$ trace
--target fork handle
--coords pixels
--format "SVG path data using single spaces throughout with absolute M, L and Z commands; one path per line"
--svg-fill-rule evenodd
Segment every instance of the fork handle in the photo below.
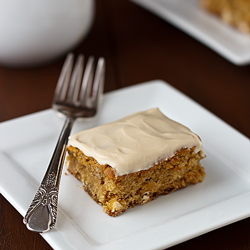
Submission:
M 56 146 L 54 152 L 47 170 L 39 188 L 38 189 L 33 200 L 28 209 L 23 221 L 26 225 L 29 230 L 42 233 L 48 231 L 55 226 L 57 214 L 58 193 L 62 170 L 65 158 L 67 145 L 69 136 L 75 119 L 70 117 L 67 117 L 63 127 Z

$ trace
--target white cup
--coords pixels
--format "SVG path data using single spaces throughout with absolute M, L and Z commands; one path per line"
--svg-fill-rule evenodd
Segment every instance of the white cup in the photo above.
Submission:
M 94 0 L 0 0 L 0 63 L 12 66 L 29 66 L 41 64 L 50 61 L 72 49 L 84 39 L 91 27 L 94 17 Z

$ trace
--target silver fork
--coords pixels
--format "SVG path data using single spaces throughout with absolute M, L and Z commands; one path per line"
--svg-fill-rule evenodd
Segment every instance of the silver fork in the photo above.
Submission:
M 95 76 L 94 78 L 94 58 L 90 57 L 86 65 L 84 75 L 83 72 L 84 59 L 83 55 L 79 55 L 73 69 L 74 58 L 73 54 L 68 54 L 63 66 L 55 91 L 52 108 L 61 114 L 65 115 L 66 119 L 60 135 L 53 155 L 45 175 L 23 220 L 29 230 L 42 233 L 48 231 L 55 226 L 57 214 L 58 193 L 62 170 L 65 158 L 68 140 L 74 121 L 78 118 L 88 118 L 93 117 L 97 113 L 101 95 L 103 91 L 104 84 L 105 62 L 103 58 L 99 58 L 96 69 Z

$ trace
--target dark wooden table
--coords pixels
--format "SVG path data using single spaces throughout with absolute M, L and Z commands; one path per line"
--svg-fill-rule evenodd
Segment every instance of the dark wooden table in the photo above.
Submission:
M 249 138 L 250 134 L 250 66 L 237 66 L 224 59 L 213 51 L 176 28 L 147 11 L 128 1 L 97 0 L 95 22 L 88 36 L 73 52 L 77 54 L 82 53 L 87 57 L 91 55 L 105 57 L 107 64 L 105 92 L 155 79 L 162 79 L 181 91 L 199 103 Z M 31 68 L 12 68 L 0 65 L 0 122 L 50 108 L 53 93 L 65 56 L 61 58 L 42 66 Z M 18 249 L 51 249 L 47 242 L 37 233 L 29 232 L 23 224 L 21 215 L 8 202 L 1 194 L 0 201 L 0 246 L 1 250 Z M 238 249 L 250 250 L 250 217 L 243 220 L 208 233 L 170 248 L 174 250 L 181 249 L 225 249 L 229 250 Z

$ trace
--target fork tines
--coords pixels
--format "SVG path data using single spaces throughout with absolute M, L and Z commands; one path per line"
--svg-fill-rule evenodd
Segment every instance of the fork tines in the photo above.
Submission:
M 66 58 L 55 90 L 54 99 L 54 103 L 58 104 L 62 102 L 75 105 L 77 106 L 94 107 L 98 105 L 100 95 L 103 91 L 104 80 L 105 66 L 105 62 L 103 57 L 98 59 L 96 70 L 94 75 L 94 56 L 89 57 L 84 70 L 84 56 L 80 54 L 77 58 L 75 65 L 74 64 L 74 55 L 71 53 L 69 53 Z

